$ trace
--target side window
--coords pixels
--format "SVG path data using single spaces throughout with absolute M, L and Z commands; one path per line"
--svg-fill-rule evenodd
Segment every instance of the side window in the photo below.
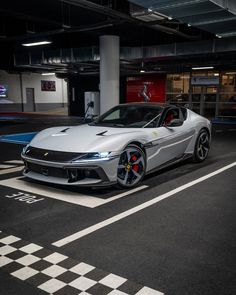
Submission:
M 180 113 L 178 108 L 173 108 L 175 109 L 169 109 L 164 116 L 161 124 L 162 126 L 165 125 L 169 124 L 173 119 L 180 119 Z

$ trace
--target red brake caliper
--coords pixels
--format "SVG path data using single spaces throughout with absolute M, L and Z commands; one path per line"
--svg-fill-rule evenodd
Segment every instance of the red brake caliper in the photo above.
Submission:
M 135 170 L 133 171 L 138 172 L 139 168 L 139 165 L 137 164 L 133 164 L 132 166 L 132 170 Z M 134 154 L 131 158 L 131 161 L 134 162 L 139 158 L 135 155 Z
M 136 172 L 138 172 L 139 168 L 139 165 L 138 164 L 134 164 L 132 167 L 132 171 L 133 170 Z
M 130 160 L 133 162 L 134 162 L 139 158 L 135 155 L 132 155 Z

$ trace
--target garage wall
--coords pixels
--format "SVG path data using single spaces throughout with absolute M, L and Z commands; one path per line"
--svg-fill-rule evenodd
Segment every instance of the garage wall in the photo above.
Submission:
M 41 111 L 53 109 L 61 107 L 67 107 L 68 96 L 67 91 L 67 82 L 64 81 L 64 79 L 57 79 L 54 75 L 50 76 L 43 76 L 39 74 L 27 73 L 22 74 L 22 89 L 21 84 L 20 74 L 9 74 L 4 71 L 0 71 L 0 85 L 8 85 L 8 97 L 4 99 L 4 100 L 0 98 L 0 112 L 17 111 L 22 111 L 22 101 L 25 109 L 26 103 L 26 88 L 34 88 L 35 104 L 35 111 Z M 55 81 L 56 85 L 56 91 L 41 91 L 41 80 Z

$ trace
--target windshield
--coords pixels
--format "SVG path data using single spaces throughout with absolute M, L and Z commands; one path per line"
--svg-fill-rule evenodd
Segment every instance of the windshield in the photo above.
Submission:
M 139 104 L 141 105 L 119 105 L 113 108 L 95 120 L 94 122 L 90 123 L 90 125 L 106 126 L 115 127 L 135 128 L 156 127 L 163 109 L 163 108 L 157 105 L 145 105 Z

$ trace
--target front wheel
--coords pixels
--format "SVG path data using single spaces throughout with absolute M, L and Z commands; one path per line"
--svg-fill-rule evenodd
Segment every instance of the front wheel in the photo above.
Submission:
M 210 141 L 209 134 L 206 130 L 203 130 L 199 133 L 198 137 L 196 141 L 194 153 L 193 157 L 193 161 L 196 162 L 201 162 L 205 160 L 209 152 L 210 146 Z
M 120 186 L 127 188 L 133 187 L 134 186 L 141 182 L 145 174 L 146 166 L 146 158 L 144 153 L 141 148 L 135 145 L 128 145 L 124 150 L 120 156 L 117 172 L 117 181 Z

